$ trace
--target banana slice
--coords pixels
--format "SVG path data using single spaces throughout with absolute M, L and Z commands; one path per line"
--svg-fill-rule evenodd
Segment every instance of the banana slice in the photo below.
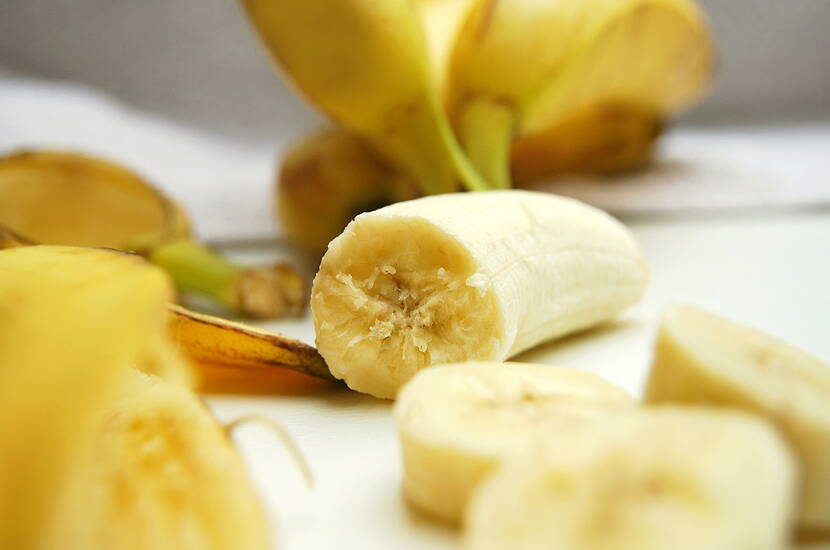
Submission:
M 479 487 L 465 515 L 465 547 L 471 550 L 666 550 L 749 550 L 780 550 L 785 548 L 793 502 L 794 468 L 788 450 L 772 428 L 759 419 L 740 414 L 718 413 L 668 408 L 604 422 L 591 430 L 559 429 L 550 432 L 549 441 L 524 456 L 509 460 Z
M 67 550 L 98 548 L 113 550 L 231 550 L 263 550 L 269 547 L 265 518 L 240 460 L 225 432 L 195 395 L 186 389 L 167 383 L 156 377 L 132 371 L 115 404 L 103 417 L 103 425 L 93 446 L 88 467 L 74 487 L 73 504 L 61 519 L 63 548 Z
M 439 519 L 451 522 L 459 520 L 472 490 L 488 471 L 505 455 L 522 447 L 544 426 L 555 424 L 585 426 L 608 414 L 633 409 L 634 402 L 624 391 L 589 373 L 544 365 L 512 363 L 468 363 L 440 366 L 421 372 L 402 389 L 395 410 L 402 445 L 404 472 L 404 491 L 407 499 L 415 507 Z
M 573 200 L 530 191 L 500 191 L 496 192 L 439 195 L 396 204 L 357 217 L 329 247 L 313 284 L 311 304 L 318 348 L 333 374 L 354 389 L 384 398 L 394 398 L 398 388 L 422 368 L 433 364 L 483 360 L 501 361 L 539 343 L 608 320 L 638 300 L 647 285 L 648 271 L 644 258 L 629 232 L 606 213 Z
M 646 392 L 646 403 L 677 402 L 739 408 L 765 416 L 777 426 L 794 449 L 800 463 L 802 479 L 798 520 L 805 529 L 818 531 L 830 529 L 830 368 L 816 359 L 772 337 L 691 307 L 674 307 L 665 314 L 656 347 L 656 352 Z

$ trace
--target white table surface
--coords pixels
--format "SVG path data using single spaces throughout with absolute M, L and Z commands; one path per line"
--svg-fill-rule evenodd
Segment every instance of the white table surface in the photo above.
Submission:
M 610 325 L 526 352 L 517 359 L 574 367 L 595 372 L 639 396 L 648 367 L 654 333 L 661 309 L 667 304 L 681 302 L 697 305 L 774 334 L 830 363 L 830 211 L 635 222 L 631 224 L 652 265 L 652 283 L 644 302 Z M 264 428 L 253 425 L 243 427 L 236 436 L 275 527 L 275 548 L 290 550 L 358 549 L 365 550 L 446 550 L 459 548 L 458 533 L 410 512 L 400 496 L 401 464 L 390 403 L 342 389 L 304 396 L 213 396 L 207 400 L 222 420 L 245 414 L 260 414 L 277 420 L 292 433 L 311 465 L 317 485 L 310 493 L 304 488 L 300 474 L 274 437 Z M 267 323 L 263 325 L 309 342 L 314 338 L 309 319 L 299 321 Z M 246 261 L 272 258 L 276 247 L 264 247 L 237 254 Z

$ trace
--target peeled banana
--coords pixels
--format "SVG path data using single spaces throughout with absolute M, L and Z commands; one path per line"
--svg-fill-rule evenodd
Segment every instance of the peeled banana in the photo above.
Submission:
M 137 256 L 90 249 L 38 246 L 0 250 L 0 432 L 0 539 L 4 548 L 48 550 L 65 547 L 52 533 L 56 511 L 62 507 L 80 504 L 61 501 L 75 472 L 80 468 L 97 431 L 100 413 L 110 404 L 118 384 L 129 366 L 140 366 L 178 380 L 187 379 L 187 367 L 173 356 L 162 356 L 149 345 L 165 339 L 164 312 L 172 293 L 167 277 Z
M 461 151 L 439 102 L 433 79 L 425 35 L 416 6 L 409 0 L 381 0 L 368 3 L 362 0 L 331 1 L 327 0 L 244 0 L 243 3 L 254 26 L 274 57 L 306 97 L 338 123 L 370 142 L 380 154 L 413 178 L 423 191 L 429 193 L 450 192 L 458 189 L 459 183 L 470 189 L 487 188 Z
M 695 308 L 676 306 L 666 312 L 660 330 L 645 399 L 647 403 L 674 402 L 741 409 L 764 416 L 775 424 L 794 450 L 801 470 L 801 476 L 798 520 L 802 528 L 809 531 L 830 531 L 830 366 L 777 339 Z
M 224 430 L 192 392 L 149 375 L 132 371 L 101 420 L 101 427 L 90 449 L 88 465 L 78 473 L 72 499 L 76 505 L 65 508 L 59 520 L 63 550 L 87 550 L 95 548 L 110 550 L 243 550 L 265 550 L 269 548 L 269 535 L 263 512 L 240 459 Z
M 45 244 L 102 247 L 140 252 L 169 272 L 180 289 L 207 295 L 233 311 L 252 317 L 269 318 L 300 313 L 305 307 L 306 294 L 305 283 L 296 272 L 285 266 L 241 268 L 194 240 L 186 214 L 180 207 L 141 178 L 121 166 L 98 158 L 69 152 L 42 151 L 18 153 L 0 158 L 0 224 L 29 240 Z
M 317 347 L 335 377 L 343 379 L 351 388 L 383 398 L 394 398 L 399 388 L 419 370 L 430 365 L 474 360 L 501 361 L 544 341 L 609 320 L 641 297 L 648 281 L 648 268 L 639 247 L 625 227 L 603 212 L 571 199 L 526 191 L 496 191 L 485 193 L 445 194 L 396 204 L 359 216 L 329 246 L 313 284 L 311 303 Z
M 590 430 L 559 426 L 547 433 L 547 440 L 504 464 L 478 488 L 465 515 L 465 548 L 472 550 L 624 550 L 703 550 L 783 550 L 788 540 L 795 486 L 795 469 L 788 449 L 770 426 L 759 419 L 736 413 L 706 412 L 671 407 L 609 420 Z
M 644 118 L 644 126 L 649 129 L 698 100 L 710 80 L 712 48 L 704 16 L 692 0 L 601 0 L 588 3 L 578 0 L 543 2 L 532 0 L 497 2 L 481 0 L 474 5 L 454 43 L 447 98 L 449 113 L 468 156 L 490 186 L 508 187 L 510 182 L 509 154 L 513 140 L 525 138 L 535 141 L 533 148 L 523 147 L 526 159 L 529 149 L 542 157 L 569 151 L 571 166 L 589 170 L 592 164 L 612 166 L 619 156 L 618 147 L 596 147 L 614 125 L 607 126 L 603 111 L 611 108 L 631 119 Z M 623 144 L 627 150 L 650 152 L 653 132 L 637 132 L 625 136 L 646 142 L 638 146 Z M 568 163 L 551 162 L 548 168 L 568 167 Z M 628 156 L 621 156 L 627 165 L 632 162 Z M 569 119 L 578 121 L 578 132 Z
M 593 423 L 609 415 L 628 412 L 634 409 L 634 401 L 622 390 L 589 373 L 545 365 L 510 363 L 470 363 L 436 366 L 417 374 L 400 392 L 395 411 L 402 448 L 404 471 L 404 492 L 409 503 L 432 516 L 448 522 L 459 522 L 473 489 L 503 458 L 530 444 L 540 431 L 562 424 L 589 431 Z

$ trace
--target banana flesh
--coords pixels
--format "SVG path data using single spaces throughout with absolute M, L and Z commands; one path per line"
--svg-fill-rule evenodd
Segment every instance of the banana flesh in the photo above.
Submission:
M 399 387 L 419 370 L 430 365 L 474 360 L 499 362 L 537 344 L 610 319 L 639 299 L 648 283 L 648 269 L 639 247 L 625 228 L 607 214 L 579 202 L 547 194 L 524 191 L 495 191 L 486 193 L 446 194 L 400 203 L 358 216 L 330 245 L 313 284 L 311 303 L 318 348 L 334 376 L 344 380 L 351 388 L 383 398 L 394 398 Z
M 777 339 L 695 308 L 676 306 L 666 312 L 660 330 L 645 399 L 647 403 L 673 402 L 741 409 L 764 416 L 776 425 L 793 449 L 798 460 L 802 475 L 799 503 L 798 520 L 802 528 L 809 531 L 830 531 L 830 366 Z
M 433 517 L 449 522 L 459 522 L 473 489 L 503 458 L 528 445 L 540 431 L 559 424 L 588 429 L 600 418 L 634 409 L 634 402 L 624 391 L 589 373 L 544 365 L 509 363 L 465 363 L 433 367 L 420 373 L 402 388 L 394 409 L 402 446 L 404 473 L 404 492 L 409 503 Z
M 145 366 L 179 380 L 188 378 L 185 365 L 171 357 L 159 362 L 159 356 L 148 351 L 148 341 L 159 341 L 164 335 L 164 307 L 173 294 L 166 276 L 136 256 L 99 250 L 61 247 L 29 246 L 0 251 L 0 436 L 0 540 L 6 548 L 48 550 L 64 546 L 50 535 L 57 511 L 66 506 L 77 505 L 62 498 L 85 458 L 84 450 L 91 445 L 98 427 L 99 416 L 111 402 L 121 377 L 129 366 Z
M 794 494 L 795 469 L 789 451 L 771 426 L 757 418 L 735 413 L 710 412 L 670 407 L 608 420 L 590 431 L 560 426 L 546 434 L 546 442 L 506 462 L 477 489 L 465 516 L 464 547 L 470 550 L 628 550 L 698 550 L 704 548 L 714 550 L 782 550 L 787 547 Z
M 112 550 L 194 550 L 267 549 L 269 536 L 263 513 L 240 459 L 224 431 L 194 394 L 184 388 L 166 382 L 153 376 L 133 371 L 127 378 L 114 402 L 104 414 L 85 470 L 79 474 L 73 497 L 77 505 L 67 509 L 61 519 L 63 548 L 67 550 L 107 549 Z

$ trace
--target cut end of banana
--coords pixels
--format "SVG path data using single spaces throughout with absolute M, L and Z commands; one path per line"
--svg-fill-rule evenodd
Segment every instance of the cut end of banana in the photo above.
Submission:
M 546 443 L 503 464 L 476 492 L 465 517 L 465 547 L 470 550 L 521 550 L 578 549 L 591 550 L 735 549 L 778 550 L 786 546 L 793 495 L 794 469 L 788 451 L 776 433 L 764 422 L 746 415 L 694 411 L 690 409 L 668 408 L 609 420 L 587 431 L 560 426 L 548 435 Z
M 404 468 L 404 491 L 410 504 L 429 515 L 448 522 L 457 522 L 474 487 L 500 459 L 527 445 L 541 428 L 559 424 L 585 426 L 612 413 L 633 409 L 634 401 L 622 390 L 589 373 L 546 365 L 511 363 L 467 363 L 436 366 L 421 372 L 401 390 L 395 411 L 402 445 Z
M 765 417 L 775 424 L 794 449 L 799 460 L 803 478 L 798 517 L 802 528 L 817 530 L 830 528 L 830 368 L 815 358 L 773 337 L 692 307 L 676 306 L 667 311 L 662 322 L 646 393 L 646 403 L 674 402 L 728 408 L 739 408 Z
M 422 368 L 433 364 L 492 358 L 501 354 L 502 330 L 498 301 L 488 287 L 488 277 L 476 272 L 476 266 L 466 249 L 451 236 L 425 219 L 375 216 L 360 216 L 330 246 L 314 282 L 312 301 L 318 348 L 335 376 L 344 380 L 354 389 L 383 398 L 394 398 L 399 387 Z

